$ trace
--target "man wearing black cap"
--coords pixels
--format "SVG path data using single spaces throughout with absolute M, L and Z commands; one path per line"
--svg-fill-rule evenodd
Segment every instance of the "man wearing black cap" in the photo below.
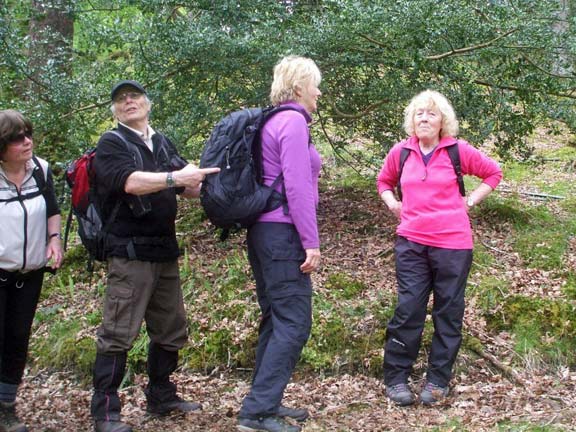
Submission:
M 143 319 L 150 339 L 147 366 L 149 382 L 145 390 L 148 412 L 157 415 L 164 415 L 174 411 L 188 412 L 200 409 L 200 404 L 184 401 L 176 394 L 176 385 L 169 380 L 177 366 L 178 352 L 187 340 L 186 319 L 179 279 L 178 258 L 179 252 L 175 231 L 175 221 L 177 209 L 176 193 L 186 197 L 198 197 L 201 182 L 207 174 L 218 172 L 219 168 L 200 169 L 182 159 L 169 139 L 151 128 L 148 121 L 151 103 L 143 86 L 136 81 L 124 80 L 114 86 L 111 93 L 112 104 L 111 110 L 118 122 L 117 129 L 105 133 L 99 140 L 94 166 L 96 175 L 96 189 L 103 204 L 103 217 L 107 221 L 106 248 L 108 274 L 102 323 L 97 332 L 97 354 L 93 371 L 94 391 L 91 406 L 96 432 L 131 432 L 132 428 L 120 420 L 121 406 L 117 391 L 124 376 L 127 354 L 138 335 Z

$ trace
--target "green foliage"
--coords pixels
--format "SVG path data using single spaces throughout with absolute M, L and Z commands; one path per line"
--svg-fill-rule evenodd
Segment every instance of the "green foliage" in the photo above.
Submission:
M 566 278 L 567 283 L 566 284 L 564 288 L 564 292 L 568 297 L 568 298 L 572 300 L 576 300 L 576 274 L 573 272 L 568 272 Z
M 91 370 L 96 354 L 96 347 L 93 339 L 89 337 L 78 337 L 78 334 L 83 325 L 80 319 L 72 319 L 65 321 L 60 321 L 54 318 L 53 311 L 47 311 L 43 318 L 40 310 L 37 318 L 40 320 L 50 318 L 50 331 L 46 338 L 40 338 L 34 339 L 31 345 L 31 351 L 35 358 L 35 366 L 39 368 L 57 369 L 62 370 L 73 371 L 79 376 L 87 379 L 91 375 Z
M 571 354 L 576 348 L 576 306 L 567 302 L 540 298 L 531 298 L 519 295 L 515 295 L 502 299 L 502 314 L 487 316 L 489 323 L 499 329 L 512 328 L 516 338 L 516 350 L 522 354 L 538 352 L 545 360 L 556 359 L 559 355 L 568 360 L 569 363 L 574 364 L 574 359 Z
M 343 273 L 331 273 L 328 277 L 324 287 L 329 290 L 335 298 L 348 299 L 348 300 L 356 298 L 360 295 L 365 288 L 364 284 L 360 281 L 355 280 Z
M 483 210 L 480 217 L 493 223 L 504 225 L 509 225 L 515 229 L 514 242 L 514 248 L 522 257 L 525 261 L 527 266 L 541 268 L 548 270 L 561 270 L 563 266 L 563 258 L 566 252 L 569 239 L 576 234 L 576 221 L 571 218 L 563 218 L 553 214 L 546 204 L 527 206 L 516 197 L 512 197 L 504 199 L 498 199 L 491 197 L 483 204 Z
M 531 423 L 527 423 L 523 422 L 515 423 L 507 420 L 499 423 L 496 430 L 499 432 L 568 432 L 568 429 L 560 426 L 546 425 L 535 425 Z
M 440 90 L 452 101 L 461 120 L 462 137 L 479 144 L 490 137 L 496 140 L 498 153 L 503 156 L 527 156 L 531 150 L 525 139 L 543 119 L 558 119 L 574 130 L 576 123 L 574 100 L 570 94 L 575 78 L 568 72 L 573 66 L 575 31 L 574 25 L 559 26 L 559 1 L 543 0 L 536 2 L 478 2 L 469 0 L 392 2 L 329 0 L 321 2 L 273 2 L 262 0 L 237 0 L 177 2 L 151 0 L 118 2 L 74 0 L 66 2 L 43 1 L 74 20 L 73 36 L 61 50 L 49 50 L 42 66 L 30 63 L 28 56 L 34 40 L 27 35 L 34 10 L 27 2 L 3 2 L 0 7 L 0 42 L 5 55 L 0 62 L 0 106 L 18 108 L 30 116 L 35 126 L 37 151 L 53 162 L 65 163 L 93 144 L 99 135 L 111 125 L 108 107 L 110 85 L 122 78 L 137 78 L 146 85 L 154 104 L 152 123 L 172 137 L 186 156 L 197 159 L 202 142 L 217 119 L 234 108 L 266 104 L 272 68 L 280 57 L 290 53 L 308 55 L 317 61 L 323 73 L 320 122 L 313 128 L 315 137 L 329 144 L 346 164 L 377 167 L 388 148 L 405 134 L 401 129 L 402 110 L 415 93 L 428 87 Z M 366 137 L 364 145 L 358 146 L 351 138 Z
M 334 373 L 353 372 L 359 370 L 374 375 L 380 374 L 382 370 L 382 349 L 384 345 L 386 324 L 393 312 L 393 308 L 388 307 L 391 302 L 386 302 L 367 305 L 352 306 L 347 300 L 341 299 L 339 294 L 333 294 L 333 287 L 326 292 L 335 296 L 334 301 L 319 295 L 314 296 L 313 323 L 310 339 L 303 350 L 300 360 L 302 367 L 318 371 L 330 371 Z M 367 317 L 371 318 L 366 322 L 362 322 Z

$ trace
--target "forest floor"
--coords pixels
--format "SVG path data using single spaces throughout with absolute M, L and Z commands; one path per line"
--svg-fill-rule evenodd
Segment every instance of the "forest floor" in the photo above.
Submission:
M 560 365 L 544 365 L 527 357 L 519 358 L 510 335 L 504 332 L 496 334 L 488 330 L 484 319 L 469 300 L 465 320 L 465 331 L 482 341 L 484 356 L 462 351 L 458 358 L 449 396 L 445 403 L 432 407 L 414 406 L 402 408 L 394 405 L 385 397 L 382 379 L 361 374 L 311 374 L 298 370 L 286 391 L 284 404 L 309 408 L 312 417 L 303 424 L 303 431 L 504 431 L 576 431 L 576 370 Z M 370 292 L 362 294 L 369 296 L 380 290 L 395 290 L 392 245 L 395 222 L 382 206 L 374 190 L 355 190 L 326 187 L 322 195 L 320 221 L 323 250 L 322 270 L 314 277 L 315 289 L 322 291 L 325 278 L 332 271 L 345 271 L 364 281 Z M 250 372 L 216 368 L 209 375 L 180 370 L 173 376 L 183 397 L 203 403 L 201 412 L 158 419 L 146 415 L 143 389 L 147 381 L 145 375 L 136 375 L 132 386 L 121 391 L 124 420 L 140 432 L 235 431 L 236 418 L 242 399 L 249 389 Z M 19 412 L 32 431 L 89 431 L 93 428 L 89 415 L 91 388 L 79 382 L 73 374 L 41 370 L 27 373 L 19 395 Z M 500 268 L 510 273 L 511 289 L 527 295 L 560 297 L 562 281 L 551 278 L 549 272 L 527 267 L 509 245 L 509 227 L 493 224 L 481 218 L 475 221 L 475 241 L 485 243 L 497 256 Z M 191 234 L 194 251 L 207 255 L 220 253 L 206 230 Z M 420 390 L 424 360 L 420 359 L 415 368 L 414 391 Z M 567 264 L 576 267 L 576 242 L 573 238 Z M 576 180 L 575 172 L 559 168 L 553 176 L 563 176 L 572 181 Z M 502 188 L 518 190 L 519 186 L 505 181 Z M 476 274 L 470 274 L 470 283 L 474 285 Z

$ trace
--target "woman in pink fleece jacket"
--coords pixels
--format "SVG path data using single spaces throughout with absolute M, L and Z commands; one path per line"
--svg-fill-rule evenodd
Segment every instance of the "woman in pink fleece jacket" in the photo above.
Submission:
M 464 141 L 455 139 L 458 133 L 458 122 L 450 102 L 437 91 L 426 90 L 415 96 L 405 110 L 404 127 L 410 138 L 396 144 L 386 157 L 377 180 L 378 193 L 388 208 L 399 220 L 395 249 L 398 302 L 394 315 L 388 324 L 384 360 L 384 377 L 387 397 L 401 406 L 414 404 L 415 398 L 407 382 L 419 350 L 429 296 L 433 292 L 433 306 L 432 315 L 434 330 L 425 383 L 420 394 L 420 401 L 426 405 L 431 405 L 446 397 L 454 363 L 462 340 L 461 330 L 465 305 L 464 298 L 466 284 L 472 261 L 473 240 L 468 211 L 486 198 L 502 179 L 502 172 L 497 163 Z M 458 147 L 462 173 L 482 178 L 482 183 L 465 198 L 460 194 L 456 173 L 446 148 L 454 144 Z M 399 180 L 401 148 L 410 149 Z M 403 200 L 397 201 L 393 191 L 400 182 Z

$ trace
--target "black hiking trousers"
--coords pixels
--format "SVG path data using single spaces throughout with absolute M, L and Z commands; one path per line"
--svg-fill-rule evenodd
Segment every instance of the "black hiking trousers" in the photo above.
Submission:
M 6 384 L 17 385 L 21 383 L 26 364 L 31 329 L 43 282 L 44 269 L 30 271 L 23 274 L 16 272 L 7 272 L 1 269 L 0 280 L 0 382 Z
M 384 380 L 386 385 L 407 383 L 420 348 L 430 294 L 433 294 L 432 318 L 434 326 L 434 332 L 428 360 L 427 381 L 443 387 L 447 386 L 452 376 L 452 369 L 462 341 L 462 325 L 465 306 L 465 288 L 472 261 L 472 249 L 448 249 L 428 246 L 412 242 L 403 237 L 398 237 L 395 247 L 396 273 L 398 288 L 398 303 L 393 317 L 388 324 L 387 329 L 384 360 Z
M 292 224 L 264 222 L 253 225 L 247 234 L 249 259 L 256 282 L 256 287 L 261 316 L 255 366 L 251 390 L 245 398 L 240 411 L 240 417 L 253 418 L 266 417 L 277 413 L 286 387 L 310 334 L 312 322 L 312 289 L 310 275 L 302 273 L 299 268 L 305 259 L 305 252 L 302 247 L 298 233 Z

